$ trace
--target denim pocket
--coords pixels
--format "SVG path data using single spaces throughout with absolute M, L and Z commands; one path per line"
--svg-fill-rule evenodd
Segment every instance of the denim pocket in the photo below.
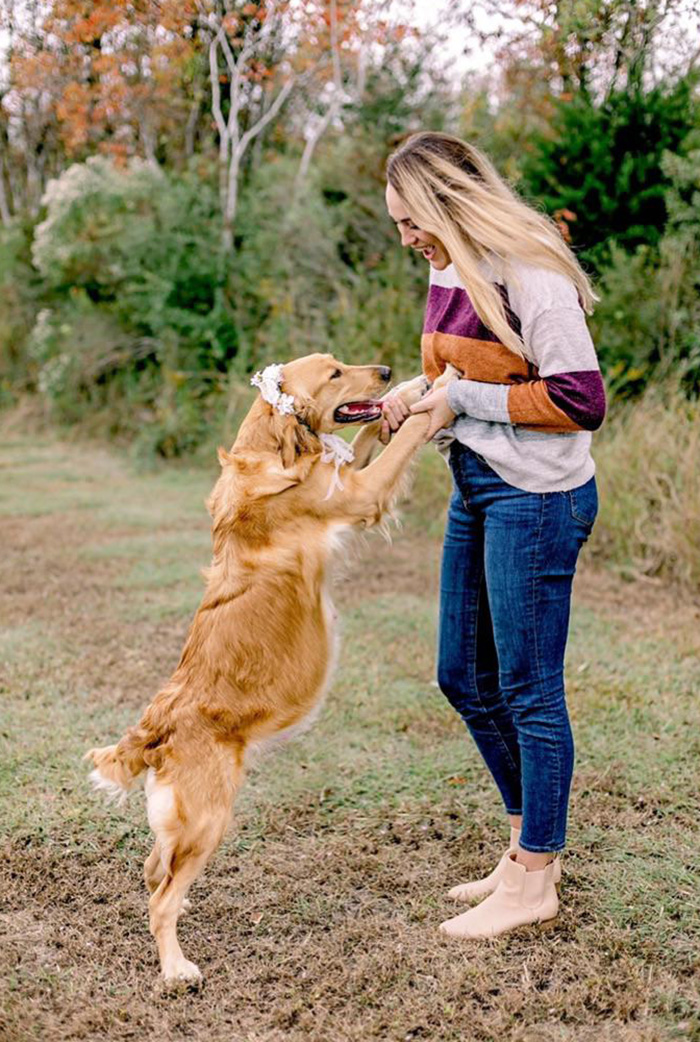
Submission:
M 591 478 L 587 483 L 568 492 L 572 517 L 592 530 L 598 511 L 598 496 L 595 478 Z

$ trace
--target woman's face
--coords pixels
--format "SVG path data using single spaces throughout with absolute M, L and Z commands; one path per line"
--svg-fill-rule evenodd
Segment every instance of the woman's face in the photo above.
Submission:
M 388 211 L 399 231 L 402 245 L 413 249 L 421 253 L 434 269 L 443 270 L 449 266 L 451 259 L 445 246 L 434 236 L 418 228 L 412 221 L 400 197 L 394 188 L 388 183 L 386 191 L 386 202 Z

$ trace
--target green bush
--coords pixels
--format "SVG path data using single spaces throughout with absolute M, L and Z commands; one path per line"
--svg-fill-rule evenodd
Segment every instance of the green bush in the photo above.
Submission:
M 668 214 L 667 195 L 672 177 L 661 161 L 665 152 L 683 152 L 689 129 L 697 123 L 698 111 L 694 74 L 671 85 L 664 83 L 647 90 L 614 91 L 599 104 L 582 92 L 555 101 L 552 119 L 546 131 L 533 135 L 522 158 L 522 189 L 552 213 L 566 208 L 577 216 L 570 224 L 573 241 L 584 260 L 599 272 L 607 266 L 611 242 L 632 253 L 640 245 L 656 248 L 663 234 Z
M 313 351 L 330 351 L 348 362 L 379 361 L 396 366 L 402 372 L 416 371 L 420 364 L 420 330 L 428 277 L 427 266 L 400 249 L 394 226 L 385 212 L 383 163 L 386 149 L 358 132 L 321 149 L 303 191 L 290 201 L 289 193 L 296 169 L 297 159 L 279 159 L 260 172 L 253 187 L 243 194 L 238 230 L 239 238 L 234 274 L 236 316 L 241 342 L 237 366 L 239 373 L 272 359 L 281 360 Z
M 33 384 L 35 374 L 26 353 L 27 340 L 33 325 L 41 290 L 37 276 L 31 264 L 30 254 L 31 228 L 18 221 L 9 226 L 0 226 L 0 404 L 11 404 L 15 392 Z
M 223 286 L 226 277 L 219 248 L 218 202 L 215 193 L 199 179 L 169 175 L 145 161 L 134 160 L 123 169 L 102 156 L 72 166 L 50 184 L 45 195 L 46 217 L 37 227 L 31 253 L 48 289 L 57 297 L 79 289 L 135 336 L 177 339 L 191 368 L 214 363 L 223 367 L 236 351 L 235 332 L 224 302 Z
M 40 310 L 26 350 L 36 370 L 36 388 L 43 397 L 51 417 L 59 423 L 77 425 L 90 434 L 132 441 L 136 455 L 174 457 L 194 450 L 225 406 L 226 375 L 196 369 L 188 371 L 181 367 L 182 350 L 176 339 L 164 335 L 158 340 L 129 334 L 110 311 L 91 301 L 83 291 L 74 289 L 56 308 Z
M 685 157 L 667 153 L 661 163 L 671 185 L 665 197 L 669 216 L 664 234 L 656 250 L 643 245 L 630 255 L 614 243 L 610 249 L 611 259 L 599 282 L 601 299 L 592 322 L 602 365 L 607 375 L 613 395 L 625 397 L 638 393 L 652 380 L 666 380 L 672 375 L 687 392 L 696 394 L 700 388 L 700 150 L 692 150 Z
M 666 370 L 675 369 L 685 389 L 700 394 L 700 148 L 694 148 L 684 156 L 667 153 L 661 163 L 672 184 L 666 198 L 669 215 L 666 231 L 660 245 L 661 263 L 659 277 L 659 293 L 665 304 L 664 340 L 660 352 L 660 360 Z
M 32 250 L 33 263 L 43 279 L 43 304 L 27 342 L 29 360 L 37 386 L 54 417 L 61 422 L 82 423 L 95 432 L 136 437 L 140 450 L 172 455 L 188 451 L 202 438 L 211 408 L 237 349 L 237 334 L 225 290 L 228 272 L 219 245 L 218 200 L 205 182 L 187 175 L 174 177 L 137 159 L 123 168 L 100 156 L 70 167 L 48 187 L 45 197 L 46 217 L 36 228 Z

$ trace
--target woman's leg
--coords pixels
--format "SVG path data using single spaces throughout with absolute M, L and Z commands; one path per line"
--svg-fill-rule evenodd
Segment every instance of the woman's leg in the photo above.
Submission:
M 589 515 L 583 520 L 577 515 L 571 493 L 530 494 L 504 486 L 504 494 L 493 497 L 485 509 L 485 571 L 499 664 L 500 688 L 512 712 L 520 749 L 522 792 L 522 828 L 519 844 L 527 868 L 538 869 L 545 863 L 546 855 L 564 848 L 569 794 L 574 758 L 573 740 L 566 706 L 563 670 L 569 622 L 572 583 L 578 552 L 591 529 L 597 501 L 594 482 L 587 491 L 575 490 Z
M 483 520 L 468 510 L 459 492 L 455 491 L 450 504 L 444 542 L 441 575 L 439 640 L 438 645 L 438 681 L 440 688 L 466 723 L 500 791 L 508 814 L 521 814 L 520 750 L 512 712 L 499 690 L 498 667 L 484 573 L 484 535 Z
M 440 929 L 446 936 L 475 939 L 493 937 L 525 924 L 550 920 L 557 916 L 559 904 L 556 889 L 558 862 L 541 865 L 564 846 L 568 798 L 573 762 L 573 744 L 564 695 L 563 664 L 568 627 L 571 587 L 578 551 L 592 528 L 597 502 L 594 481 L 572 493 L 528 494 L 505 484 L 483 463 L 480 474 L 471 474 L 475 508 L 484 514 L 484 565 L 499 665 L 500 689 L 508 700 L 517 732 L 520 751 L 523 810 L 518 854 L 504 858 L 497 887 L 476 907 L 441 924 Z

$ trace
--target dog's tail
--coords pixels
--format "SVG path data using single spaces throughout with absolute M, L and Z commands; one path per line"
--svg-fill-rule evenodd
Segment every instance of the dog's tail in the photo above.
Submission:
M 89 776 L 95 789 L 104 792 L 108 799 L 122 803 L 130 791 L 134 788 L 139 777 L 146 769 L 148 765 L 143 755 L 150 736 L 139 726 L 129 730 L 117 744 L 100 748 L 95 748 L 86 753 L 84 758 L 95 765 Z

